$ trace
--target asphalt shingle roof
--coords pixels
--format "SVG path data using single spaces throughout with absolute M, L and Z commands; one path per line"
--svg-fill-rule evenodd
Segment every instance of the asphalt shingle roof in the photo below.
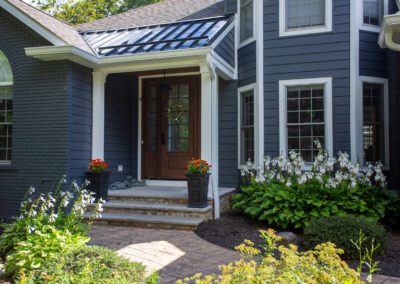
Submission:
M 163 0 L 157 3 L 130 10 L 123 13 L 88 23 L 86 23 L 76 26 L 76 29 L 81 31 L 88 30 L 101 30 L 120 29 L 160 24 L 186 20 L 190 20 L 221 16 L 224 16 L 224 2 L 221 0 Z
M 5 0 L 14 6 L 25 14 L 30 17 L 45 28 L 53 33 L 62 40 L 66 42 L 67 44 L 75 46 L 83 50 L 88 51 L 92 53 L 90 48 L 85 41 L 74 28 L 66 23 L 59 20 L 20 0 Z

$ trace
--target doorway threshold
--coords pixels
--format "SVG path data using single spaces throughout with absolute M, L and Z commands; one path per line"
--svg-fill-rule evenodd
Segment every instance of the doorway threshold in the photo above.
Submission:
M 163 186 L 180 187 L 187 187 L 187 181 L 185 180 L 145 180 L 147 186 Z

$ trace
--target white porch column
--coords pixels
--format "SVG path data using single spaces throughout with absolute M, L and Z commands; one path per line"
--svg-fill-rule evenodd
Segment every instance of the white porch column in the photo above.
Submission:
M 220 217 L 219 183 L 218 146 L 218 78 L 215 73 L 206 66 L 201 66 L 200 70 L 201 74 L 201 158 L 210 162 L 212 166 L 212 172 L 208 195 L 214 197 L 214 216 L 216 219 Z
M 92 108 L 92 159 L 104 159 L 104 152 L 105 120 L 105 85 L 106 79 L 108 74 L 101 72 L 93 72 L 93 85 Z

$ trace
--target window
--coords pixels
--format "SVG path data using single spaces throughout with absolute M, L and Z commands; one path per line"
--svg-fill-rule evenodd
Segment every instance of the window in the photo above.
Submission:
M 384 13 L 384 0 L 363 0 L 363 24 L 375 26 L 380 26 Z
M 298 35 L 302 34 L 326 32 L 332 31 L 332 0 L 280 0 L 280 36 Z
M 12 143 L 12 120 L 13 98 L 13 79 L 11 67 L 8 60 L 3 52 L 0 51 L 0 163 L 8 163 L 11 161 Z
M 251 90 L 240 93 L 240 147 L 240 163 L 242 164 L 250 160 L 254 162 L 255 154 L 255 143 L 254 110 L 254 90 Z
M 306 162 L 312 162 L 318 151 L 314 141 L 317 140 L 327 149 L 330 154 L 332 153 L 332 82 L 331 78 L 320 78 L 318 79 L 291 80 L 279 82 L 280 88 L 280 141 L 281 151 L 284 155 L 293 150 L 300 153 Z
M 240 41 L 243 42 L 247 40 L 252 38 L 254 35 L 254 23 L 253 4 L 253 0 L 241 0 L 240 3 Z
M 364 82 L 363 85 L 363 137 L 363 158 L 364 162 L 370 162 L 374 163 L 379 161 L 386 165 L 386 158 L 385 116 L 385 104 L 384 85 L 380 84 Z

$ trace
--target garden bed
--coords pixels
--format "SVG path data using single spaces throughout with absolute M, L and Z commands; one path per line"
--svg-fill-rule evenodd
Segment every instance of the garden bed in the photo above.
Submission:
M 202 238 L 212 243 L 228 249 L 234 249 L 234 247 L 242 243 L 246 239 L 253 241 L 256 244 L 261 244 L 262 240 L 259 236 L 259 230 L 270 228 L 263 223 L 246 217 L 238 213 L 230 212 L 225 214 L 218 220 L 211 220 L 200 225 L 196 233 L 198 235 Z M 400 232 L 390 232 L 388 238 L 388 248 L 386 254 L 377 258 L 380 262 L 379 266 L 381 270 L 376 274 L 381 274 L 396 277 L 400 277 Z M 355 267 L 357 263 L 353 261 L 354 262 L 348 262 L 351 267 Z M 301 236 L 300 231 L 294 231 L 300 238 Z

